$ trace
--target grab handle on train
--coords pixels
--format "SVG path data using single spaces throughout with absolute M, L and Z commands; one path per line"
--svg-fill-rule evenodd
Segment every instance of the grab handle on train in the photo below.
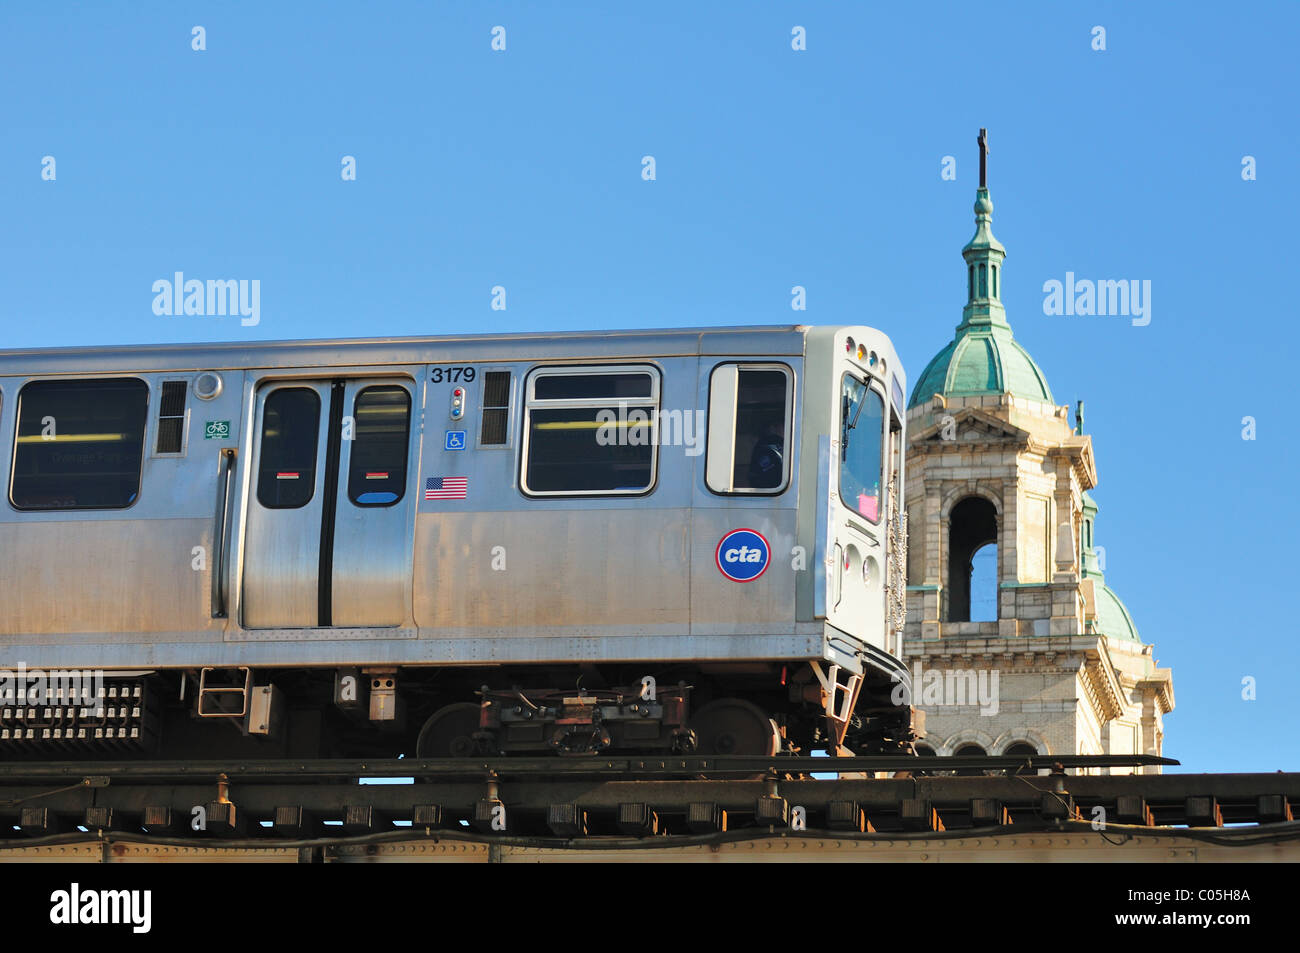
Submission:
M 214 550 L 211 578 L 211 617 L 224 619 L 227 615 L 226 592 L 226 544 L 229 528 L 229 515 L 230 487 L 234 472 L 235 448 L 224 448 L 220 451 L 217 486 L 217 500 L 215 517 Z

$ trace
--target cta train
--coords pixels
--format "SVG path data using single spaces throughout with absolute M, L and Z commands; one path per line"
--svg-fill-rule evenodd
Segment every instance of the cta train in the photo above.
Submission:
M 469 756 L 506 754 L 872 752 L 908 749 L 912 712 L 891 702 L 899 679 L 906 536 L 902 506 L 905 373 L 886 335 L 869 328 L 791 326 L 0 351 L 0 465 L 10 478 L 0 517 L 0 758 Z

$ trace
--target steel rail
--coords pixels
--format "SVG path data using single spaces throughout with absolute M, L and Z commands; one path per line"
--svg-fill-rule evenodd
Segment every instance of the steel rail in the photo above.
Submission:
M 720 776 L 851 774 L 871 772 L 1034 771 L 1180 765 L 1177 760 L 1148 755 L 992 756 L 955 756 L 931 759 L 895 755 L 830 758 L 802 756 L 769 757 L 730 755 L 726 756 L 414 759 L 241 759 L 166 761 L 100 761 L 0 762 L 0 780 L 8 784 L 79 778 L 116 778 L 137 780 L 174 781 L 215 778 L 221 775 L 246 782 L 303 779 L 414 777 L 435 779 L 466 778 L 590 777 L 640 779 L 699 775 Z

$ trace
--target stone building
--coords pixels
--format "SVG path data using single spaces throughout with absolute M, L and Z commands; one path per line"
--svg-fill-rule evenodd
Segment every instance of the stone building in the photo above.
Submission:
M 1174 706 L 1171 671 L 1157 667 L 1152 645 L 1142 643 L 1130 614 L 1103 577 L 1104 551 L 1094 540 L 1098 507 L 1088 492 L 1098 483 L 1091 439 L 1083 430 L 1081 405 L 1073 427 L 1066 407 L 1055 404 L 1045 374 L 1013 336 L 1000 296 L 1005 250 L 991 232 L 992 205 L 982 171 L 975 207 L 977 232 L 964 249 L 968 298 L 954 336 L 919 375 L 909 402 L 906 480 L 909 545 L 904 657 L 913 676 L 913 702 L 927 714 L 921 754 L 1161 754 L 1164 717 Z

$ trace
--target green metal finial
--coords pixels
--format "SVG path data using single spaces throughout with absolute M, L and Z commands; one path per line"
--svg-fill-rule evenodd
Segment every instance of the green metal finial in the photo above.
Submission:
M 1084 431 L 1084 401 L 1081 399 L 1077 401 L 1076 410 L 1076 424 L 1075 435 L 1082 435 Z

